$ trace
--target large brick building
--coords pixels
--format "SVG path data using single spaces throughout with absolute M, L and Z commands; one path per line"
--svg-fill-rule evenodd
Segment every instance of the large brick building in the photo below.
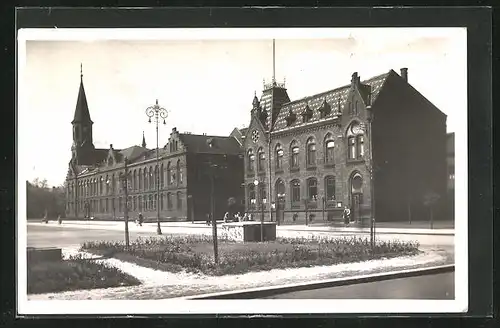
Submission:
M 274 81 L 265 86 L 260 99 L 254 96 L 250 123 L 247 129 L 233 131 L 232 135 L 241 141 L 245 156 L 245 202 L 248 212 L 264 213 L 266 220 L 276 214 L 280 220 L 303 219 L 314 215 L 314 220 L 340 218 L 343 206 L 349 205 L 356 220 L 369 218 L 374 203 L 376 221 L 405 221 L 411 216 L 415 219 L 427 219 L 429 211 L 424 205 L 425 194 L 436 193 L 440 198 L 435 208 L 436 217 L 440 217 L 446 195 L 446 116 L 408 83 L 408 70 L 403 68 L 400 75 L 393 71 L 362 81 L 357 73 L 352 74 L 351 83 L 347 85 L 291 102 L 284 85 Z M 373 185 L 370 181 L 373 166 Z M 375 202 L 371 198 L 372 186 Z
M 155 220 L 157 216 L 157 206 L 160 206 L 160 219 L 165 220 L 203 220 L 210 211 L 210 200 L 214 194 L 215 214 L 221 217 L 226 209 L 229 197 L 242 198 L 243 162 L 240 143 L 233 137 L 198 135 L 187 133 L 179 133 L 176 128 L 172 129 L 167 145 L 159 149 L 159 168 L 156 164 L 156 148 L 148 149 L 143 135 L 142 144 L 116 150 L 111 144 L 109 149 L 96 149 L 93 143 L 92 123 L 85 93 L 82 76 L 73 122 L 73 138 L 72 155 L 66 180 L 66 217 L 91 217 L 120 219 L 124 217 L 125 204 L 123 183 L 119 177 L 125 170 L 125 158 L 128 163 L 129 180 L 128 184 L 129 216 L 133 218 L 142 212 L 146 219 Z M 160 193 L 158 198 L 156 184 L 159 179 Z M 213 181 L 215 193 L 210 192 Z

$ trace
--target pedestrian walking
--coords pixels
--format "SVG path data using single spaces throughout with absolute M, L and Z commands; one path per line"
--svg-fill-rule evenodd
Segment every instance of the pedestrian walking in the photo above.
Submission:
M 138 218 L 138 222 L 139 226 L 143 226 L 142 225 L 144 219 L 142 213 L 139 213 Z

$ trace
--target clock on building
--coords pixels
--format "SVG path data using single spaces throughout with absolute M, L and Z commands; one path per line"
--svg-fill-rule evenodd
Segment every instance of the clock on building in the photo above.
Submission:
M 252 132 L 252 136 L 251 137 L 254 143 L 258 142 L 259 138 L 259 134 L 257 130 L 253 130 Z

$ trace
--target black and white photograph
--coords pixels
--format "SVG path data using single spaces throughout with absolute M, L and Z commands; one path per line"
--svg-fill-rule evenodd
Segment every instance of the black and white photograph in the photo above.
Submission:
M 467 30 L 463 28 L 394 28 L 351 28 L 69 29 L 21 29 L 18 33 L 18 191 L 17 228 L 19 313 L 77 314 L 312 313 L 381 313 L 466 312 L 468 306 L 467 217 Z

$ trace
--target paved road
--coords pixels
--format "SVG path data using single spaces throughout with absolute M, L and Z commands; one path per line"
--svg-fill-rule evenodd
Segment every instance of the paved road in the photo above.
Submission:
M 416 299 L 439 300 L 453 300 L 455 296 L 454 290 L 455 286 L 454 281 L 454 272 L 439 274 L 389 280 L 377 282 L 367 283 L 336 287 L 294 292 L 267 297 L 269 299 Z
M 88 241 L 106 240 L 109 241 L 124 241 L 124 232 L 113 230 L 107 230 L 103 229 L 99 230 L 94 229 L 90 230 L 78 228 L 61 227 L 46 226 L 28 225 L 27 230 L 27 247 L 79 247 L 83 242 Z M 134 240 L 140 237 L 147 238 L 156 234 L 146 231 L 145 232 L 131 231 L 130 234 L 130 241 Z
M 114 223 L 110 225 L 74 225 L 68 223 L 61 225 L 52 222 L 46 225 L 41 223 L 30 223 L 27 225 L 28 239 L 28 246 L 53 246 L 66 247 L 80 244 L 84 241 L 93 240 L 104 240 L 116 241 L 124 239 L 124 229 L 123 224 L 118 223 Z M 422 247 L 433 246 L 445 247 L 453 249 L 454 244 L 454 236 L 430 235 L 386 234 L 378 234 L 376 240 L 385 240 L 387 241 L 397 239 L 404 241 L 418 241 Z M 294 231 L 284 230 L 278 230 L 276 234 L 280 237 L 306 237 L 312 235 L 325 237 L 338 236 L 356 237 L 368 238 L 369 234 L 363 233 L 355 234 L 351 233 L 331 232 Z M 189 234 L 206 235 L 211 235 L 211 227 L 203 225 L 195 228 L 191 227 L 180 227 L 162 226 L 163 234 L 176 234 L 185 235 Z M 131 223 L 129 226 L 131 241 L 140 236 L 145 237 L 156 236 L 156 224 L 147 224 L 141 227 Z

